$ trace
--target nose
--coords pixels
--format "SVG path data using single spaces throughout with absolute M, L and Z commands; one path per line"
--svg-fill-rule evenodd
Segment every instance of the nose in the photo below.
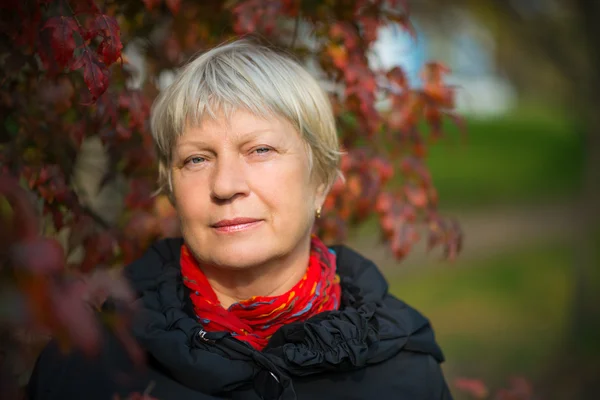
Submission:
M 213 198 L 218 201 L 223 201 L 232 200 L 236 197 L 248 194 L 249 188 L 244 170 L 243 160 L 236 155 L 218 157 L 213 172 L 211 182 L 211 194 Z

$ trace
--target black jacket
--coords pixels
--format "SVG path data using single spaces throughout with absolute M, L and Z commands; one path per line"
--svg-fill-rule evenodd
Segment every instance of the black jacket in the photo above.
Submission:
M 140 309 L 133 322 L 133 334 L 148 354 L 148 365 L 143 368 L 133 368 L 121 344 L 108 332 L 100 358 L 88 359 L 77 353 L 63 355 L 52 341 L 40 355 L 29 385 L 30 399 L 111 399 L 116 392 L 124 397 L 134 391 L 142 392 L 151 384 L 151 395 L 159 399 L 204 400 L 221 398 L 240 399 L 346 399 L 447 400 L 452 399 L 438 364 L 444 360 L 429 323 L 421 314 L 389 294 L 386 281 L 373 263 L 344 246 L 334 246 L 342 288 L 341 310 L 321 313 L 305 321 L 284 326 L 274 334 L 266 348 L 261 352 L 225 333 L 206 333 L 194 317 L 179 270 L 179 253 L 182 239 L 168 239 L 157 243 L 141 258 L 124 270 L 137 294 Z

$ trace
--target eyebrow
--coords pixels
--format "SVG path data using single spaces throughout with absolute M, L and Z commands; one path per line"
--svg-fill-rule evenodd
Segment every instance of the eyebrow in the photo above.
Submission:
M 266 128 L 264 129 L 259 129 L 251 131 L 243 132 L 238 133 L 239 137 L 245 138 L 248 142 L 257 136 L 257 135 L 262 133 L 273 132 L 273 128 Z M 187 145 L 198 147 L 209 146 L 208 143 L 200 139 L 189 139 L 176 144 L 176 147 L 185 146 L 189 146 Z

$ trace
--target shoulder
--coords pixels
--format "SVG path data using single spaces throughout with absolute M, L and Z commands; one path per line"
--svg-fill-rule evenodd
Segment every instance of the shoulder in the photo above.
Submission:
M 385 375 L 391 384 L 394 393 L 402 399 L 452 400 L 440 363 L 436 357 L 430 354 L 420 352 L 406 351 L 402 351 L 397 356 L 382 364 L 378 368 L 374 368 L 372 372 L 378 376 Z
M 357 277 L 366 272 L 372 272 L 373 269 L 378 270 L 377 266 L 372 261 L 346 245 L 334 245 L 329 248 L 334 251 L 336 255 L 338 272 L 344 273 L 353 277 Z
M 152 396 L 159 399 L 172 399 L 217 400 L 218 398 L 189 388 L 175 380 L 159 365 L 150 356 L 144 365 L 134 365 L 122 343 L 110 332 L 106 329 L 101 352 L 94 356 L 87 356 L 76 350 L 65 352 L 54 339 L 44 348 L 37 361 L 27 387 L 27 399 L 34 400 L 73 399 L 106 400 L 116 398 L 129 398 L 134 393 L 142 393 L 149 391 Z
M 373 364 L 361 369 L 347 372 L 326 373 L 294 379 L 294 383 L 298 398 L 323 399 L 341 398 L 368 399 L 375 397 L 379 400 L 452 400 L 452 396 L 446 383 L 440 364 L 433 356 L 422 353 L 406 351 L 402 351 L 395 356 L 383 362 Z
M 349 248 L 345 246 L 332 246 L 337 255 L 337 266 L 342 282 L 343 292 L 347 299 L 351 299 L 354 307 L 369 303 L 374 305 L 374 313 L 372 317 L 380 328 L 387 327 L 387 334 L 380 337 L 380 346 L 386 345 L 388 338 L 403 338 L 402 350 L 432 355 L 433 359 L 441 362 L 445 359 L 435 339 L 435 335 L 429 320 L 420 312 L 390 293 L 387 281 L 376 265 L 370 260 Z M 395 344 L 394 340 L 389 341 Z
M 352 249 L 344 245 L 335 245 L 330 247 L 336 254 L 336 268 L 342 282 L 342 286 L 355 286 L 361 289 L 362 294 L 367 296 L 366 301 L 380 301 L 388 294 L 388 285 L 387 281 L 375 263 Z
M 409 351 L 402 351 L 395 357 L 372 371 L 379 376 L 385 375 L 391 384 L 393 393 L 399 396 L 397 398 L 410 400 L 414 399 L 441 400 L 451 400 L 452 398 L 443 373 L 440 363 L 433 355 L 425 353 Z

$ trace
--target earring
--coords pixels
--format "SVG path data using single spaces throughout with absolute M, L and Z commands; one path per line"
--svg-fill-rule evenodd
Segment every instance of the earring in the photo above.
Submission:
M 321 207 L 318 207 L 316 210 L 316 218 L 319 219 L 321 218 Z

